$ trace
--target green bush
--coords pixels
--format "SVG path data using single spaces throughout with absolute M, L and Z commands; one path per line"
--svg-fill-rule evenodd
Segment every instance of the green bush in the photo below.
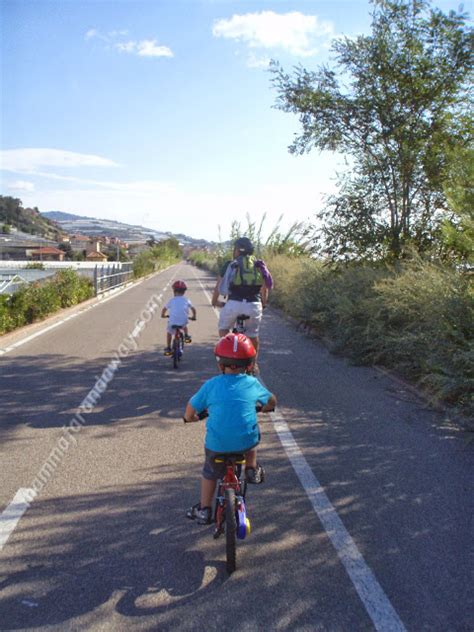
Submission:
M 330 338 L 333 349 L 362 364 L 379 364 L 393 369 L 410 380 L 417 382 L 431 392 L 433 397 L 456 405 L 466 412 L 472 411 L 474 351 L 473 339 L 474 325 L 474 300 L 471 277 L 453 268 L 420 261 L 413 261 L 396 268 L 384 266 L 357 265 L 334 268 L 308 258 L 277 256 L 266 259 L 274 278 L 275 288 L 271 296 L 272 304 L 311 326 L 318 334 Z
M 93 290 L 91 282 L 87 279 L 78 275 L 73 269 L 65 269 L 56 273 L 53 282 L 60 301 L 61 308 L 68 307 L 76 304 L 93 296 Z
M 195 250 L 191 252 L 188 257 L 194 265 L 202 269 L 208 270 L 217 276 L 224 261 L 218 259 L 217 254 L 213 254 L 206 251 Z
M 181 250 L 174 239 L 169 239 L 152 246 L 147 250 L 140 253 L 133 259 L 133 273 L 135 279 L 152 273 L 176 262 L 181 258 Z
M 11 296 L 5 295 L 0 296 L 0 335 L 14 329 L 39 320 L 58 310 L 62 307 L 69 307 L 89 298 L 94 295 L 92 284 L 88 279 L 80 276 L 73 270 L 62 270 L 54 276 L 54 278 L 43 283 L 35 283 L 23 286 Z

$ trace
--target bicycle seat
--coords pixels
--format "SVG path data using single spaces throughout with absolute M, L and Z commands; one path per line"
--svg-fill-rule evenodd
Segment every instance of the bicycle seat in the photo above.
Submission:
M 251 317 L 250 316 L 243 314 L 241 314 L 236 317 L 236 320 L 247 320 Z
M 174 329 L 181 329 L 185 326 L 181 325 L 171 325 L 171 328 Z
M 245 463 L 245 455 L 242 453 L 221 453 L 223 454 L 218 454 L 213 457 L 213 461 L 216 463 L 222 463 L 231 464 L 235 463 L 237 464 L 241 464 Z

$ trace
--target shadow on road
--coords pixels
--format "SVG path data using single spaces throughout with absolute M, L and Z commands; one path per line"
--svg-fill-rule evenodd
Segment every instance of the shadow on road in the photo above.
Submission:
M 68 356 L 49 354 L 31 356 L 24 355 L 8 359 L 8 364 L 4 364 L 0 386 L 0 398 L 2 402 L 0 428 L 0 444 L 15 440 L 15 432 L 18 427 L 41 428 L 60 428 L 70 421 L 112 358 L 100 357 L 90 361 Z M 131 420 L 153 415 L 154 423 L 160 423 L 160 417 L 181 417 L 187 400 L 204 381 L 217 373 L 210 346 L 194 344 L 186 345 L 183 360 L 178 369 L 173 369 L 171 358 L 162 356 L 162 346 L 157 346 L 156 350 L 131 353 L 116 371 L 106 390 L 91 413 L 84 414 L 88 427 L 115 424 L 125 419 Z

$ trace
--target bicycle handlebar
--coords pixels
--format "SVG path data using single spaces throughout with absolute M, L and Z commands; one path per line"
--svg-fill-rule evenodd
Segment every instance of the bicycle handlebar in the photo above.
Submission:
M 199 420 L 203 420 L 209 416 L 208 410 L 204 408 L 204 410 L 197 414 L 198 418 L 198 420 L 188 420 L 183 417 L 183 422 L 186 423 L 194 423 Z M 263 412 L 267 413 L 274 412 L 275 408 L 272 409 L 267 411 L 263 411 L 263 406 L 258 404 L 255 408 L 256 412 Z

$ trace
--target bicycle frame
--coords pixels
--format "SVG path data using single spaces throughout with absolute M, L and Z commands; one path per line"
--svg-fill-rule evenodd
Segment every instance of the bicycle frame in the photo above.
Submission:
M 172 325 L 174 332 L 172 343 L 172 350 L 173 364 L 174 368 L 178 368 L 178 365 L 181 359 L 183 354 L 184 344 L 184 335 L 182 327 L 176 325 Z
M 245 496 L 247 484 L 242 473 L 245 462 L 244 455 L 234 455 L 230 456 L 222 455 L 223 458 L 215 458 L 216 463 L 226 463 L 226 472 L 223 478 L 218 480 L 217 487 L 217 491 L 215 500 L 214 519 L 216 524 L 214 536 L 216 538 L 224 531 L 225 511 L 226 500 L 225 497 L 225 491 L 231 489 L 235 492 L 237 507 L 239 511 L 239 505 L 243 504 L 245 507 Z

